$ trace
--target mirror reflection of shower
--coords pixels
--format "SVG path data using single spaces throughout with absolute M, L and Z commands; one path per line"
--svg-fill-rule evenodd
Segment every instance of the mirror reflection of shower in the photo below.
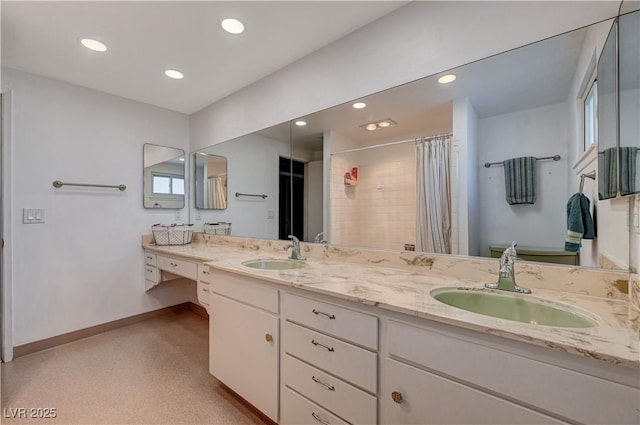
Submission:
M 195 170 L 195 202 L 196 208 L 221 210 L 227 208 L 227 159 L 222 156 L 208 154 L 200 152 L 194 154 Z

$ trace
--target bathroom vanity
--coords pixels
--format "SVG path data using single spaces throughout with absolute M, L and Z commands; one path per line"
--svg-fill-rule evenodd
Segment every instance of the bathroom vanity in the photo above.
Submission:
M 461 423 L 634 423 L 640 422 L 640 363 L 638 347 L 638 313 L 623 295 L 609 291 L 626 274 L 564 267 L 520 264 L 522 283 L 534 289 L 531 297 L 589 315 L 598 325 L 590 328 L 559 328 L 497 319 L 450 307 L 433 299 L 431 291 L 452 287 L 479 288 L 496 272 L 495 260 L 473 259 L 453 259 L 416 253 L 347 250 L 329 246 L 302 245 L 308 260 L 300 268 L 290 269 L 279 263 L 276 270 L 246 267 L 247 260 L 286 258 L 282 242 L 202 235 L 192 245 L 157 247 L 143 238 L 144 253 L 196 263 L 199 300 L 210 312 L 210 372 L 275 422 L 286 424 L 312 423 L 321 424 L 362 423 L 370 424 Z M 585 285 L 579 291 L 590 295 L 539 288 L 526 280 L 537 273 L 533 280 L 556 279 L 555 288 L 573 287 L 577 281 Z M 604 289 L 602 294 L 591 294 L 590 279 Z

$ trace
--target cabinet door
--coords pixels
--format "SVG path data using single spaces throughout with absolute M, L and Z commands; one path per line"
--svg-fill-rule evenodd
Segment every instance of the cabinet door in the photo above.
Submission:
M 266 312 L 216 294 L 210 293 L 210 372 L 217 378 L 274 421 L 278 422 L 278 349 L 279 345 L 278 318 Z
M 382 423 L 387 424 L 552 424 L 562 423 L 554 419 L 472 388 L 388 358 L 385 362 L 385 382 L 382 392 Z

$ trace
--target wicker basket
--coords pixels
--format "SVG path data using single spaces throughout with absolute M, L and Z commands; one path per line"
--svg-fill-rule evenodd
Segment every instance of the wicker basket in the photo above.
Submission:
M 193 230 L 188 226 L 192 225 L 152 225 L 152 231 L 156 245 L 160 246 L 167 245 L 183 245 L 191 243 L 193 234 Z
M 225 235 L 231 235 L 231 222 L 219 222 L 217 223 L 204 223 L 204 234 Z

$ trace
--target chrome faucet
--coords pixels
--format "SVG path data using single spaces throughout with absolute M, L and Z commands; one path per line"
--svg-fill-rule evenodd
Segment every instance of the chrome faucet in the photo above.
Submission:
M 286 252 L 290 247 L 292 250 L 291 254 L 289 258 L 289 259 L 296 260 L 306 260 L 306 257 L 302 256 L 300 252 L 300 242 L 298 238 L 296 236 L 292 235 L 288 235 L 288 239 L 289 237 L 292 241 L 292 244 L 287 245 L 283 248 Z
M 327 242 L 327 241 L 323 239 L 324 235 L 324 231 L 322 231 L 315 236 L 314 241 L 315 243 L 326 244 Z
M 515 279 L 515 264 L 517 257 L 517 253 L 515 247 L 518 244 L 512 242 L 511 246 L 505 249 L 499 260 L 500 265 L 498 282 L 485 284 L 485 287 L 489 289 L 498 289 L 526 294 L 530 294 L 531 290 L 517 285 Z

